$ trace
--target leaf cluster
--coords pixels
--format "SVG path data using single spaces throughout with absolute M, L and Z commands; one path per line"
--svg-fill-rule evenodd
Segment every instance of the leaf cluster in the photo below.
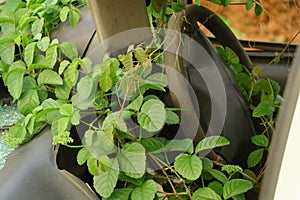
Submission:
M 59 137 L 55 136 L 54 141 L 59 140 L 67 142 L 73 140 L 68 135 L 68 127 L 63 127 L 68 118 L 74 123 L 79 121 L 72 118 L 76 118 L 76 111 L 61 119 L 56 119 L 56 113 L 60 112 L 64 105 L 68 105 L 71 91 L 75 84 L 79 66 L 85 66 L 90 65 L 90 61 L 78 58 L 78 53 L 76 47 L 72 44 L 68 42 L 59 43 L 58 39 L 51 39 L 50 31 L 54 28 L 62 21 L 61 16 L 66 14 L 63 8 L 70 8 L 64 21 L 68 18 L 71 25 L 74 26 L 79 22 L 80 14 L 80 10 L 76 7 L 83 5 L 84 2 L 71 0 L 57 0 L 53 1 L 45 0 L 29 0 L 25 2 L 20 0 L 9 0 L 0 6 L 0 25 L 1 29 L 0 44 L 0 75 L 3 81 L 14 101 L 17 101 L 18 111 L 25 116 L 14 126 L 8 132 L 3 139 L 11 146 L 15 146 L 24 143 L 34 136 L 45 124 L 54 122 L 54 126 L 60 125 L 52 131 L 56 133 L 55 129 L 64 130 L 64 134 Z M 78 14 L 70 14 L 74 12 Z M 59 65 L 59 72 L 57 69 Z
M 253 66 L 250 72 L 245 66 L 240 64 L 239 58 L 233 50 L 227 47 L 224 48 L 218 47 L 218 52 L 225 62 L 236 80 L 240 90 L 243 95 L 247 101 L 249 108 L 252 112 L 252 117 L 260 119 L 261 123 L 260 123 L 264 130 L 251 138 L 251 142 L 259 148 L 249 154 L 247 162 L 249 168 L 253 168 L 261 162 L 265 153 L 267 154 L 272 132 L 274 131 L 274 129 L 276 118 L 282 99 L 280 95 L 280 88 L 279 84 L 275 81 L 268 78 L 262 78 L 260 77 L 264 69 L 257 66 Z M 255 179 L 259 180 L 265 169 L 264 166 L 258 177 L 252 175 Z
M 260 16 L 263 10 L 262 4 L 261 4 L 260 0 L 246 0 L 244 4 L 245 4 L 245 7 L 247 11 L 251 10 L 254 6 L 254 11 L 256 15 L 256 16 Z M 208 1 L 212 2 L 216 4 L 219 4 L 225 7 L 227 7 L 233 3 L 232 0 L 210 0 Z M 196 2 L 199 6 L 201 1 L 200 2 L 200 0 L 196 0 Z
M 149 5 L 147 8 L 148 13 L 151 24 L 154 24 L 154 26 L 161 27 L 166 27 L 170 17 L 174 14 L 180 12 L 185 9 L 186 6 L 182 0 L 151 0 Z M 244 4 L 247 11 L 251 10 L 253 8 L 256 15 L 256 16 L 260 16 L 263 11 L 263 8 L 261 3 L 260 0 L 246 0 Z M 209 0 L 210 2 L 227 7 L 230 5 L 236 3 L 231 0 Z M 201 0 L 194 0 L 195 4 L 199 6 L 201 5 Z

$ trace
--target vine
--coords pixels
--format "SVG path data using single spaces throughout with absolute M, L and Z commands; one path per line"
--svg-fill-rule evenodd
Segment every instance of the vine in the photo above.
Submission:
M 181 122 L 177 114 L 178 108 L 169 108 L 159 96 L 167 92 L 168 81 L 164 72 L 163 62 L 156 38 L 147 45 L 141 44 L 114 58 L 105 55 L 102 63 L 92 66 L 92 62 L 87 58 L 80 58 L 76 48 L 72 43 L 66 42 L 61 43 L 56 39 L 51 39 L 51 32 L 60 23 L 69 20 L 70 26 L 76 26 L 80 19 L 81 14 L 79 8 L 85 5 L 85 1 L 63 0 L 29 0 L 25 2 L 18 0 L 10 0 L 0 6 L 0 22 L 2 34 L 0 38 L 0 73 L 4 83 L 12 97 L 17 103 L 19 112 L 25 116 L 9 129 L 3 140 L 13 147 L 26 143 L 45 126 L 50 124 L 53 137 L 53 145 L 65 145 L 71 148 L 80 148 L 77 157 L 78 165 L 86 164 L 89 172 L 93 177 L 93 187 L 100 196 L 107 199 L 153 199 L 157 198 L 182 199 L 245 199 L 245 193 L 253 188 L 253 184 L 259 181 L 258 177 L 253 178 L 238 166 L 222 164 L 199 156 L 200 152 L 210 149 L 229 145 L 230 141 L 221 136 L 209 136 L 195 145 L 191 139 L 170 140 L 159 134 L 165 125 L 176 125 Z M 229 48 L 219 49 L 220 54 L 227 62 L 253 112 L 253 117 L 260 118 L 266 130 L 260 135 L 255 136 L 250 140 L 260 148 L 249 154 L 248 162 L 249 168 L 256 166 L 260 161 L 264 152 L 268 150 L 270 133 L 275 123 L 274 114 L 280 106 L 279 85 L 270 79 L 258 79 L 261 72 L 260 68 L 255 68 L 250 72 L 240 65 L 237 56 Z M 148 8 L 150 21 L 164 28 L 171 14 L 182 11 L 186 6 L 180 1 L 162 1 L 152 0 Z M 72 146 L 71 128 L 80 124 L 87 126 L 81 145 Z M 247 1 L 248 8 L 260 7 L 259 0 Z M 252 97 L 260 94 L 261 100 L 258 104 L 252 101 Z M 170 162 L 168 153 L 174 153 L 175 157 L 174 162 Z M 230 1 L 213 1 L 226 6 Z M 92 122 L 83 120 L 88 116 L 95 117 Z M 146 164 L 153 163 L 151 167 Z

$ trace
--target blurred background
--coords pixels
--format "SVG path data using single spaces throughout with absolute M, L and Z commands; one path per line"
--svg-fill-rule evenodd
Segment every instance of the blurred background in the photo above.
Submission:
M 241 39 L 247 39 L 260 40 L 274 42 L 289 42 L 295 37 L 293 43 L 300 43 L 300 0 L 260 0 L 262 6 L 264 10 L 260 16 L 255 16 L 254 6 L 251 10 L 247 11 L 244 4 L 245 0 L 232 0 L 232 5 L 225 8 L 223 6 L 217 5 L 206 0 L 202 0 L 201 5 L 205 6 L 222 17 L 225 22 L 229 25 L 236 35 Z

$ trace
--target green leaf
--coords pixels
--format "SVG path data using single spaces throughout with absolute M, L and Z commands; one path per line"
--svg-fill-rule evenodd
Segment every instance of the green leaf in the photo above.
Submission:
M 40 104 L 39 98 L 37 90 L 29 90 L 25 92 L 20 96 L 20 97 L 17 103 L 18 110 L 19 110 L 21 114 L 26 115 L 30 113 L 35 108 Z
M 69 13 L 70 25 L 73 27 L 75 27 L 79 22 L 81 16 L 80 12 L 79 12 L 76 10 L 71 10 Z
M 152 99 L 147 101 L 142 105 L 140 113 L 139 112 L 137 116 L 138 122 L 142 128 L 150 132 L 153 132 L 158 131 L 162 129 L 165 123 L 166 113 L 164 106 L 164 105 L 160 100 Z
M 5 14 L 3 14 L 3 10 L 0 16 L 0 23 L 14 23 L 14 18 Z
M 143 138 L 141 141 L 141 143 L 145 148 L 148 152 L 152 153 L 156 151 L 160 152 L 158 151 L 165 146 L 165 144 L 166 140 L 163 138 L 153 137 L 149 137 L 151 138 Z
M 22 93 L 27 92 L 29 90 L 35 90 L 37 89 L 37 85 L 36 81 L 33 77 L 29 76 L 25 76 L 23 80 L 23 84 Z
M 67 131 L 68 130 L 69 130 L 71 124 L 70 123 L 70 118 L 68 117 L 61 117 L 57 119 L 56 119 L 52 122 L 51 129 L 53 136 L 58 135 Z
M 31 28 L 33 36 L 35 36 L 35 37 L 39 34 L 41 34 L 43 28 L 44 22 L 44 18 L 40 19 L 36 19 L 32 24 L 32 27 Z
M 47 50 L 50 44 L 50 38 L 48 37 L 43 37 L 42 40 L 41 40 L 37 42 L 37 46 L 40 50 L 44 52 L 45 51 Z
M 24 52 L 24 57 L 25 63 L 28 65 L 26 66 L 30 66 L 31 65 L 33 61 L 35 48 L 36 44 L 36 42 L 35 42 L 28 44 L 25 49 Z
M 73 105 L 82 110 L 84 110 L 90 107 L 94 107 L 93 106 L 95 102 L 96 95 L 95 93 L 97 88 L 97 84 L 95 80 L 90 76 L 86 76 L 81 79 L 80 80 L 77 87 L 77 94 L 76 94 L 72 97 Z
M 192 200 L 221 200 L 221 198 L 215 191 L 208 187 L 202 187 L 204 188 L 200 188 L 194 192 L 192 196 Z
M 104 91 L 102 92 L 107 92 L 112 88 L 113 82 L 110 75 L 110 72 L 109 67 L 108 70 L 107 68 L 101 76 L 100 79 L 100 88 Z
M 90 101 L 91 98 L 93 102 L 95 98 L 96 83 L 92 77 L 93 76 L 86 76 L 81 79 L 80 80 L 77 87 L 77 94 L 78 101 L 86 103 L 90 103 L 91 99 Z M 73 103 L 75 103 L 74 100 Z
M 58 0 L 45 0 L 43 4 L 47 7 L 50 7 L 52 5 L 58 4 L 57 3 Z
M 60 44 L 59 48 L 64 55 L 68 57 L 66 58 L 73 59 L 74 59 L 78 57 L 78 53 L 77 49 L 75 45 L 69 42 L 64 42 Z
M 158 14 L 162 8 L 163 4 L 164 6 L 163 1 L 159 0 L 158 0 L 151 0 L 151 6 Z
M 260 102 L 258 106 L 253 110 L 253 112 L 252 116 L 255 117 L 259 117 L 271 115 L 275 110 L 275 108 L 270 102 L 264 101 L 262 102 Z
M 106 200 L 128 200 L 130 195 L 132 191 L 132 189 L 130 188 L 116 188 L 118 189 L 114 189 L 114 190 L 110 197 L 103 199 Z
M 73 106 L 70 104 L 63 104 L 60 108 L 60 114 L 65 116 L 72 117 L 73 113 Z
M 167 152 L 174 151 L 185 152 L 190 149 L 191 146 L 193 146 L 193 140 L 189 138 L 185 138 L 187 139 L 178 140 L 172 139 L 174 140 L 169 141 L 165 146 L 156 152 L 152 152 L 155 153 Z
M 125 174 L 124 172 L 120 172 L 119 177 L 118 176 L 119 181 L 121 181 L 131 183 L 137 186 L 141 186 L 145 180 L 145 177 L 147 176 L 142 176 L 141 178 L 135 179 L 137 178 L 132 178 L 126 175 Z
M 223 183 L 223 184 L 227 182 L 228 180 L 228 179 L 225 175 L 225 174 L 218 170 L 214 169 L 210 169 L 206 171 L 208 172 L 208 173 L 212 175 L 212 177 L 213 177 Z
M 252 137 L 251 138 L 252 143 L 256 145 L 256 146 L 263 147 L 267 148 L 269 145 L 269 139 L 264 135 L 256 135 Z
M 25 121 L 27 117 L 28 119 L 27 123 L 26 121 L 27 124 L 23 124 L 26 126 L 27 131 L 31 136 L 34 132 L 35 119 L 35 115 L 31 114 L 29 114 L 25 117 L 24 121 Z
M 89 74 L 91 71 L 92 67 L 92 63 L 90 59 L 86 57 L 82 59 L 80 63 L 80 67 L 81 66 L 84 73 Z
M 76 59 L 72 61 L 72 62 L 64 72 L 64 79 L 70 86 L 74 86 L 77 82 L 79 74 L 78 69 L 77 71 L 78 65 L 78 60 Z
M 252 151 L 248 157 L 247 162 L 248 167 L 251 168 L 255 166 L 261 161 L 262 157 L 263 157 L 264 149 L 256 149 L 258 150 L 254 150 L 253 153 Z
M 262 79 L 259 79 L 255 82 L 253 90 L 257 93 L 261 90 L 264 90 L 262 91 L 268 94 L 272 94 L 273 93 L 271 84 L 270 84 L 268 80 L 264 79 L 260 78 Z
M 269 93 L 271 92 L 270 88 L 271 89 L 269 84 L 267 80 L 263 79 L 259 78 L 261 79 L 259 79 L 254 83 L 253 88 L 252 95 L 256 95 L 260 93 L 261 91 L 262 90 L 264 91 L 262 92 Z
M 70 63 L 68 60 L 63 60 L 60 64 L 58 74 L 59 72 L 59 75 L 63 74 L 63 72 L 64 72 L 66 68 Z
M 181 12 L 184 8 L 185 10 L 185 4 L 181 3 L 183 2 L 179 2 L 177 3 L 173 2 L 172 5 L 172 10 L 176 13 L 177 12 Z
M 112 165 L 108 166 L 108 169 L 104 171 L 100 169 L 99 171 L 99 175 L 98 176 L 94 176 L 93 181 L 93 185 L 95 189 L 103 198 L 107 198 L 111 196 L 113 192 L 118 180 L 119 170 L 119 166 L 117 160 L 118 159 L 111 159 L 111 164 Z
M 68 100 L 70 96 L 70 93 L 72 89 L 72 86 L 68 85 L 70 84 L 68 83 L 64 80 L 63 81 L 63 85 L 57 85 L 55 88 L 55 96 L 60 99 L 64 100 Z
M 76 125 L 80 124 L 81 116 L 80 117 L 80 113 L 77 109 L 73 114 L 71 119 L 71 123 L 74 125 Z
M 132 69 L 134 65 L 133 60 L 133 55 L 131 51 L 130 53 L 129 53 L 125 55 L 119 55 L 119 57 L 118 57 L 120 61 L 121 61 L 125 68 L 125 71 L 128 71 Z
M 70 9 L 68 6 L 65 6 L 61 9 L 60 14 L 60 20 L 63 22 L 65 22 L 67 19 Z
M 210 188 L 214 191 L 221 197 L 223 194 L 223 186 L 220 182 L 216 181 L 212 181 L 214 182 L 210 182 L 208 186 Z
M 131 199 L 134 200 L 153 200 L 155 196 L 156 190 L 157 192 L 157 187 L 156 183 L 152 180 L 147 180 L 139 187 L 134 188 L 131 195 Z
M 50 46 L 47 50 L 46 53 L 46 57 L 47 65 L 49 68 L 53 68 L 55 65 L 57 61 L 57 45 L 52 45 L 54 46 Z
M 157 73 L 151 74 L 148 78 L 147 76 L 147 80 L 149 80 L 153 82 L 158 83 L 160 86 L 165 87 L 169 84 L 168 83 L 167 79 L 166 74 L 159 72 Z
M 281 60 L 281 55 L 277 52 L 275 52 L 274 55 L 274 64 L 279 64 Z
M 224 199 L 229 199 L 229 198 L 234 196 L 237 195 L 244 193 L 251 189 L 253 187 L 251 182 L 247 180 L 239 179 L 234 179 L 225 183 L 223 189 L 223 195 Z
M 141 108 L 143 101 L 143 96 L 141 95 L 139 96 L 130 103 L 126 108 L 130 110 L 139 111 L 140 107 Z
M 13 43 L 11 43 L 7 45 L 3 47 L 2 48 L 2 44 L 1 46 L 0 53 L 2 61 L 3 61 L 7 64 L 12 64 L 14 60 L 15 50 L 15 44 Z
M 189 180 L 195 180 L 199 178 L 201 174 L 202 170 L 202 163 L 201 159 L 197 156 L 196 155 L 180 154 L 180 155 L 176 157 L 174 165 L 175 170 L 185 178 Z
M 213 161 L 212 161 L 209 159 L 205 157 L 201 157 L 203 168 L 203 170 L 207 171 L 213 168 Z
M 166 110 L 166 118 L 165 123 L 167 124 L 171 124 L 169 125 L 174 124 L 179 124 L 180 120 L 177 114 L 174 112 L 170 110 Z
M 256 4 L 255 7 L 255 12 L 256 16 L 258 16 L 262 13 L 263 9 L 261 5 L 260 4 Z
M 101 130 L 100 130 L 97 132 L 91 131 L 93 130 L 89 130 L 85 132 L 84 143 L 85 141 L 88 150 L 93 157 L 98 159 L 99 158 L 104 155 L 108 155 L 112 153 L 115 153 L 116 149 L 114 144 L 113 141 L 113 137 L 112 133 L 105 132 Z
M 19 20 L 18 23 L 19 21 L 19 27 L 23 32 L 25 29 L 30 23 L 36 21 L 34 20 L 38 19 L 37 17 L 33 17 L 26 15 L 22 15 Z
M 90 155 L 89 151 L 84 147 L 80 149 L 77 155 L 77 162 L 79 165 L 83 165 L 87 160 L 88 158 L 89 160 Z
M 231 198 L 234 200 L 246 200 L 245 194 L 238 194 L 240 195 L 236 195 Z
M 134 51 L 134 55 L 137 60 L 141 63 L 143 63 L 147 61 L 147 56 L 146 52 L 143 48 L 139 47 L 133 50 Z
M 142 91 L 146 91 L 150 89 L 156 90 L 160 91 L 165 92 L 165 90 L 163 86 L 159 83 L 147 80 L 143 80 L 139 82 L 140 86 L 139 84 L 140 87 L 138 88 Z
M 201 4 L 201 0 L 195 0 L 196 5 L 200 6 Z
M 268 79 L 269 83 L 271 86 L 273 93 L 273 98 L 274 96 L 273 101 L 275 101 L 279 94 L 280 90 L 280 84 L 279 86 L 278 82 L 274 81 L 275 80 Z
M 233 72 L 234 74 L 239 73 L 244 71 L 244 66 L 242 64 L 238 63 L 231 63 L 230 68 Z
M 240 61 L 238 56 L 231 48 L 227 47 L 225 47 L 226 56 L 229 63 L 238 64 Z
M 17 68 L 9 71 L 6 77 L 6 81 L 5 81 L 7 85 L 8 89 L 9 92 L 11 96 L 15 99 L 19 99 L 21 95 L 23 84 L 23 77 L 25 73 L 25 69 L 23 68 Z M 19 62 L 18 63 L 14 63 L 22 66 L 24 65 Z
M 10 136 L 14 137 L 12 139 L 12 141 L 7 141 L 7 142 L 11 147 L 15 147 L 15 146 L 23 143 L 26 138 L 26 132 L 27 134 L 26 127 L 22 125 L 21 124 L 22 120 L 18 122 L 17 123 L 17 124 L 13 126 L 9 129 L 8 134 L 5 134 L 4 137 Z M 3 139 L 4 141 L 4 138 Z
M 117 75 L 117 72 L 119 68 L 120 64 L 121 63 L 117 60 L 119 59 L 113 58 L 111 58 L 110 61 L 110 66 L 109 64 L 110 72 L 110 76 L 112 80 L 114 83 L 118 82 L 119 78 Z
M 222 5 L 225 7 L 229 6 L 231 2 L 231 0 L 221 0 Z
M 88 171 L 89 171 L 91 175 L 95 176 L 99 175 L 98 165 L 98 161 L 96 159 L 92 158 L 91 158 L 87 160 Z
M 32 63 L 34 64 L 31 64 L 28 68 L 29 71 L 37 69 L 50 69 L 50 68 L 47 64 L 46 66 L 47 63 L 42 64 L 36 63 Z
M 8 38 L 3 38 L 3 35 L 1 39 L 0 37 L 0 40 L 1 50 L 8 46 L 15 44 L 14 43 L 14 37 L 13 36 Z
M 39 75 L 37 79 L 38 85 L 50 84 L 53 85 L 63 85 L 63 81 L 62 79 L 57 72 L 54 71 L 49 69 L 45 69 L 47 70 L 42 71 Z
M 122 149 L 120 154 L 118 154 L 118 158 L 120 165 L 120 170 L 130 177 L 135 178 L 140 178 L 144 175 L 146 166 L 146 161 L 145 148 L 140 144 L 135 142 L 128 144 L 130 143 L 125 144 Z
M 206 137 L 199 142 L 196 147 L 195 152 L 196 154 L 203 150 L 212 149 L 217 147 L 221 147 L 224 146 L 229 145 L 229 142 L 225 137 L 221 136 L 208 136 L 210 137 Z
M 261 75 L 263 71 L 263 69 L 259 67 L 255 67 L 251 70 L 253 71 L 251 72 L 254 77 L 258 77 L 261 76 Z
M 246 0 L 246 10 L 249 11 L 254 5 L 254 0 Z
M 151 74 L 153 67 L 152 68 L 152 63 L 151 61 L 146 59 L 144 63 L 142 63 L 142 65 L 137 69 L 132 70 L 132 73 L 135 74 L 135 73 L 139 75 L 143 78 L 145 79 L 147 77 Z M 148 79 L 144 80 L 144 81 L 148 81 L 146 80 Z M 151 82 L 150 79 L 149 82 Z

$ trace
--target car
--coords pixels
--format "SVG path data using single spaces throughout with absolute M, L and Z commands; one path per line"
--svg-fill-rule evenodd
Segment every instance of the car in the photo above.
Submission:
M 255 133 L 255 129 L 259 128 L 259 123 L 251 118 L 250 112 L 236 83 L 217 51 L 216 46 L 220 45 L 227 46 L 236 52 L 242 64 L 250 69 L 252 62 L 262 66 L 268 64 L 275 51 L 282 49 L 289 44 L 238 40 L 226 25 L 208 9 L 190 4 L 185 11 L 185 16 L 193 23 L 175 22 L 176 17 L 182 17 L 182 13 L 172 17 L 169 23 L 175 25 L 173 30 L 168 30 L 159 37 L 172 36 L 177 42 L 174 46 L 170 45 L 174 41 L 167 41 L 163 49 L 169 53 L 165 57 L 167 68 L 166 72 L 170 82 L 169 90 L 177 97 L 170 97 L 171 101 L 176 106 L 185 108 L 191 111 L 181 113 L 182 124 L 180 124 L 182 130 L 178 132 L 178 138 L 192 138 L 196 144 L 207 135 L 221 135 L 227 138 L 231 144 L 225 147 L 218 148 L 211 153 L 207 153 L 209 157 L 223 163 L 234 163 L 246 168 L 247 157 L 256 147 L 249 142 Z M 0 183 L 6 183 L 0 186 L 1 199 L 100 199 L 99 195 L 93 190 L 91 182 L 92 177 L 87 171 L 87 165 L 79 166 L 76 157 L 78 150 L 62 146 L 52 146 L 51 128 L 46 127 L 42 132 L 27 143 L 14 150 L 7 159 L 5 167 L 0 170 Z M 95 64 L 102 62 L 102 57 L 108 52 L 113 55 L 127 50 L 128 46 L 142 42 L 152 36 L 145 5 L 143 1 L 135 0 L 123 2 L 110 2 L 105 1 L 90 1 L 90 9 L 83 7 L 81 20 L 75 29 L 71 27 L 66 23 L 61 24 L 58 29 L 53 32 L 52 37 L 57 39 L 61 42 L 68 41 L 73 43 L 78 49 L 80 57 L 88 56 Z M 269 169 L 266 173 L 259 199 L 282 199 L 287 189 L 281 184 L 296 178 L 297 172 L 283 174 L 297 168 L 295 154 L 297 143 L 291 143 L 297 140 L 295 124 L 298 119 L 300 101 L 298 100 L 300 85 L 295 83 L 300 75 L 299 67 L 300 51 L 296 51 L 297 45 L 289 45 L 289 52 L 282 55 L 280 62 L 271 64 L 261 76 L 276 80 L 284 90 L 283 95 L 285 100 L 279 115 L 276 130 L 272 135 L 271 151 L 268 156 Z M 198 29 L 197 22 L 204 24 L 216 37 L 208 37 Z M 181 56 L 184 61 L 176 63 L 176 54 L 182 41 L 187 44 L 187 48 L 183 48 Z M 75 144 L 80 144 L 83 136 L 78 126 L 74 136 Z M 289 185 L 291 198 L 298 197 L 296 184 Z M 136 12 L 124 12 L 125 7 Z M 178 73 L 174 68 L 181 69 Z M 258 194 L 253 195 L 258 199 Z M 5 88 L 2 88 L 4 94 Z

